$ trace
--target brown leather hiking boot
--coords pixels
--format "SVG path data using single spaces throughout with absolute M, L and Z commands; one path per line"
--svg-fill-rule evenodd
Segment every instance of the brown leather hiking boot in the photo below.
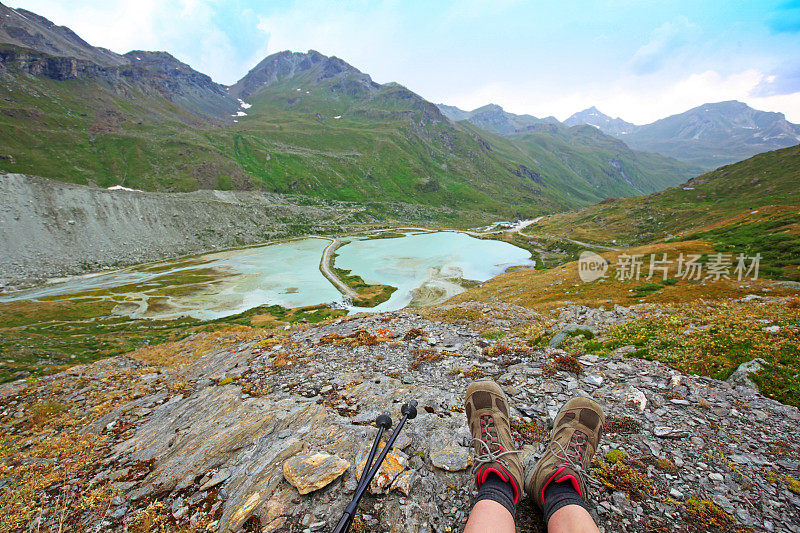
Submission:
M 514 504 L 517 504 L 522 494 L 523 472 L 519 455 L 511 433 L 508 404 L 505 394 L 495 382 L 487 380 L 473 382 L 467 389 L 465 403 L 466 416 L 472 435 L 475 452 L 474 465 L 477 487 L 481 486 L 490 473 L 494 472 L 503 480 L 511 483 L 514 491 Z
M 551 481 L 560 482 L 569 479 L 581 497 L 585 498 L 586 481 L 584 479 L 601 437 L 605 421 L 605 415 L 599 404 L 592 399 L 580 397 L 569 400 L 562 408 L 556 418 L 547 449 L 533 468 L 526 468 L 525 487 L 528 495 L 533 497 L 535 502 L 540 509 L 544 509 L 544 490 Z

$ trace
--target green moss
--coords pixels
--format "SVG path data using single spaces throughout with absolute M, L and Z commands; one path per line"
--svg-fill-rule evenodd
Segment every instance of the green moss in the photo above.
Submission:
M 606 454 L 605 459 L 607 463 L 612 464 L 619 463 L 623 463 L 627 462 L 628 456 L 624 451 L 620 450 L 611 450 Z
M 588 329 L 579 328 L 570 331 L 567 333 L 568 337 L 572 337 L 583 336 L 587 340 L 592 340 L 595 336 L 594 332 Z
M 604 485 L 614 490 L 625 492 L 631 500 L 637 501 L 642 499 L 647 496 L 651 496 L 654 492 L 654 488 L 652 482 L 646 475 L 635 468 L 625 463 L 621 462 L 609 463 L 601 460 L 598 467 L 592 470 L 593 476 Z
M 737 532 L 752 531 L 750 528 L 743 528 L 737 524 L 736 520 L 728 514 L 717 504 L 709 499 L 702 499 L 698 496 L 694 496 L 685 501 L 685 513 L 688 523 L 697 531 Z

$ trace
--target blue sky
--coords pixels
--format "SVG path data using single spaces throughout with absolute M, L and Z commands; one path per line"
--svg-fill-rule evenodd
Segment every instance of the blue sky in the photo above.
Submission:
M 568 1 L 463 0 L 458 2 L 430 0 L 369 1 L 137 0 L 10 0 L 8 5 L 29 9 L 69 27 L 91 43 L 123 53 L 132 49 L 165 50 L 222 83 L 232 84 L 268 54 L 283 50 L 304 51 L 311 49 L 342 58 L 381 82 L 397 81 L 432 101 L 469 109 L 495 102 L 510 111 L 564 119 L 574 112 L 595 104 L 602 112 L 640 124 L 708 102 L 737 99 L 760 109 L 784 112 L 791 121 L 800 122 L 800 0 L 725 1 L 613 0 L 604 2 Z

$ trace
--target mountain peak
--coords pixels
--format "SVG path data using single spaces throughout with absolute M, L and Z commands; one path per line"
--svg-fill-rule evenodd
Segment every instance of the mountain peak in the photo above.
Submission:
M 653 151 L 689 161 L 705 169 L 711 169 L 750 157 L 758 153 L 796 145 L 800 139 L 800 125 L 789 123 L 782 113 L 755 110 L 746 103 L 734 100 L 706 103 L 679 114 L 670 116 L 641 127 L 624 139 L 634 148 Z
M 286 50 L 267 56 L 252 69 L 240 80 L 230 88 L 230 94 L 239 98 L 245 98 L 263 88 L 289 78 L 302 77 L 305 83 L 317 84 L 325 80 L 350 76 L 366 87 L 378 87 L 371 78 L 340 58 L 333 56 L 327 56 L 315 50 L 310 50 L 305 53 Z
M 564 121 L 565 125 L 569 126 L 588 125 L 593 126 L 607 134 L 615 136 L 627 134 L 635 130 L 636 126 L 619 118 L 612 118 L 598 110 L 594 105 L 590 107 L 574 114 Z
M 494 112 L 501 113 L 505 110 L 499 105 L 490 103 L 473 110 L 471 113 L 474 114 L 486 112 Z

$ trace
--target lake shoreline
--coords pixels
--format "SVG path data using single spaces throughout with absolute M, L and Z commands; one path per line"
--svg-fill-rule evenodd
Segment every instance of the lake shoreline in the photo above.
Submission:
M 0 295 L 0 304 L 23 301 L 49 302 L 99 298 L 113 307 L 113 314 L 133 318 L 172 319 L 183 316 L 204 320 L 219 318 L 264 305 L 278 305 L 291 308 L 322 304 L 359 311 L 375 312 L 409 306 L 414 293 L 442 296 L 424 298 L 432 305 L 460 291 L 463 284 L 484 281 L 515 266 L 533 266 L 526 250 L 501 241 L 476 238 L 462 232 L 421 230 L 415 227 L 412 233 L 368 230 L 348 235 L 347 246 L 340 246 L 340 237 L 309 236 L 156 262 L 150 262 L 122 269 L 87 274 Z M 324 276 L 327 265 L 330 276 Z

